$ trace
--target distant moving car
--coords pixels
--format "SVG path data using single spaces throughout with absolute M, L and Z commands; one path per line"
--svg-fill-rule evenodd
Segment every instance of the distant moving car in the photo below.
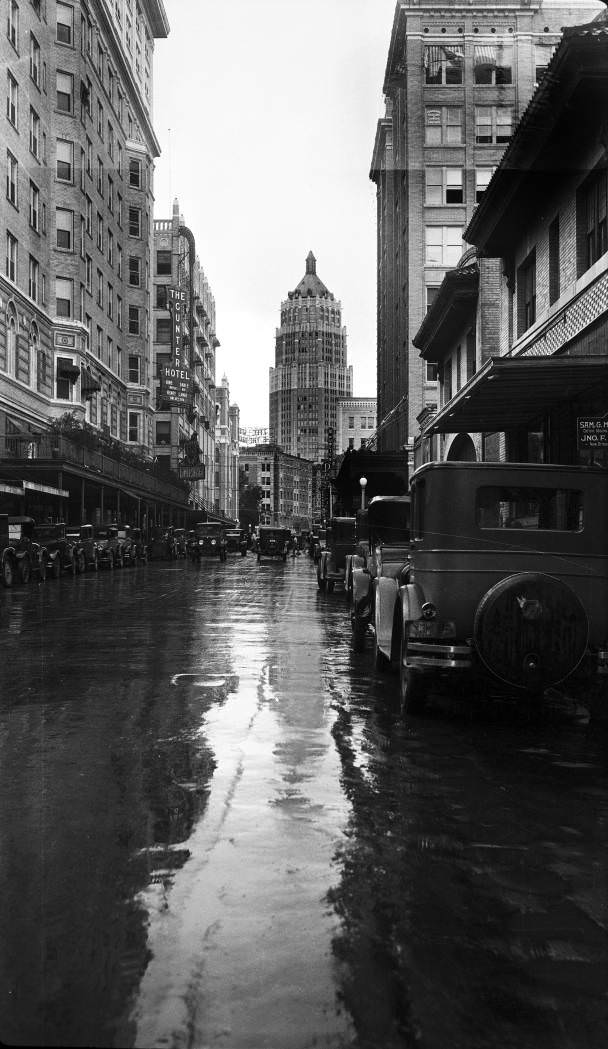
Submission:
M 59 578 L 63 570 L 75 576 L 77 571 L 82 571 L 84 558 L 80 559 L 80 555 L 67 532 L 65 523 L 46 523 L 37 525 L 33 529 L 33 535 L 42 548 L 46 551 L 46 566 L 53 578 Z
M 346 556 L 352 552 L 355 542 L 355 517 L 333 517 L 326 532 L 326 549 L 322 551 L 317 567 L 317 578 L 318 586 L 321 591 L 333 591 L 336 582 L 344 583 L 346 570 Z
M 222 562 L 226 562 L 226 528 L 221 522 L 198 522 L 195 526 L 190 544 L 190 556 L 193 561 L 198 562 L 205 557 L 216 557 Z
M 47 561 L 46 550 L 34 536 L 35 519 L 25 516 L 11 516 L 0 514 L 0 576 L 3 586 L 9 588 L 17 581 L 25 584 L 30 582 L 33 573 L 37 573 L 40 580 L 46 579 Z
M 401 586 L 394 619 L 392 655 L 399 663 L 402 711 L 408 715 L 424 708 L 430 690 L 447 683 L 451 694 L 469 695 L 480 685 L 486 697 L 506 692 L 526 705 L 539 706 L 546 689 L 558 686 L 591 710 L 592 716 L 608 716 L 608 561 L 605 550 L 608 533 L 608 489 L 606 472 L 596 468 L 540 464 L 443 462 L 425 464 L 412 475 L 412 544 L 410 569 Z
M 227 553 L 236 553 L 246 557 L 248 547 L 246 535 L 242 530 L 237 529 L 226 530 L 226 545 Z
M 260 562 L 262 557 L 273 558 L 280 558 L 284 561 L 286 561 L 291 539 L 291 530 L 287 528 L 260 525 L 257 544 L 257 561 Z

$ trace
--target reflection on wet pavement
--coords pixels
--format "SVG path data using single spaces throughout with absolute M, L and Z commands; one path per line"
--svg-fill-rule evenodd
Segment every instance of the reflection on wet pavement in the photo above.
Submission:
M 0 593 L 0 866 L 5 904 L 0 922 L 0 1038 L 12 1043 L 47 1045 L 218 1047 L 226 1049 L 389 1049 L 417 1045 L 430 1049 L 600 1049 L 606 1037 L 608 956 L 606 871 L 608 800 L 606 739 L 586 726 L 572 723 L 533 725 L 448 711 L 403 723 L 397 715 L 397 679 L 372 673 L 370 652 L 352 653 L 344 594 L 318 594 L 311 561 L 261 564 L 251 557 L 221 565 L 155 564 L 119 573 L 90 575 Z

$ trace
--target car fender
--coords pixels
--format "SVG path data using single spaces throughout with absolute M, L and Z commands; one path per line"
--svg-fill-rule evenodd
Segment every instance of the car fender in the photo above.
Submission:
M 361 568 L 355 568 L 352 573 L 353 583 L 353 604 L 356 610 L 361 609 L 364 605 L 368 604 L 371 597 L 370 587 L 371 581 L 369 573 Z
M 379 577 L 374 584 L 375 591 L 374 612 L 374 625 L 376 633 L 376 644 L 387 658 L 391 658 L 393 627 L 395 607 L 399 597 L 399 592 L 397 582 L 393 577 Z
M 422 606 L 425 600 L 424 592 L 420 586 L 416 582 L 403 585 L 399 591 L 399 597 L 401 613 L 401 618 L 403 623 L 419 620 L 422 615 Z

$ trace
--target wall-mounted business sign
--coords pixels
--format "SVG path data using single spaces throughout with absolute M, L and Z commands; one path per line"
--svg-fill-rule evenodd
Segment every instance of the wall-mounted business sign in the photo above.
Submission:
M 169 365 L 164 365 L 161 370 L 161 395 L 162 399 L 174 404 L 186 404 L 192 402 L 192 383 L 189 369 L 185 367 L 179 367 L 171 364 Z
M 178 475 L 181 479 L 191 481 L 205 479 L 205 464 L 191 465 L 180 463 L 177 469 Z
M 577 422 L 577 432 L 579 449 L 589 449 L 608 448 L 608 415 L 603 417 L 578 417 Z
M 186 292 L 176 287 L 169 287 L 167 290 L 167 300 L 172 319 L 171 334 L 172 357 L 175 364 L 178 368 L 186 363 L 183 344 L 184 334 L 184 328 L 186 309 Z

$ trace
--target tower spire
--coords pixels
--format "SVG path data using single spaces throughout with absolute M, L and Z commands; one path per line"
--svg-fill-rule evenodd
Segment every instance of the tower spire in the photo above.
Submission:
M 311 250 L 306 259 L 306 274 L 316 274 L 316 259 Z

